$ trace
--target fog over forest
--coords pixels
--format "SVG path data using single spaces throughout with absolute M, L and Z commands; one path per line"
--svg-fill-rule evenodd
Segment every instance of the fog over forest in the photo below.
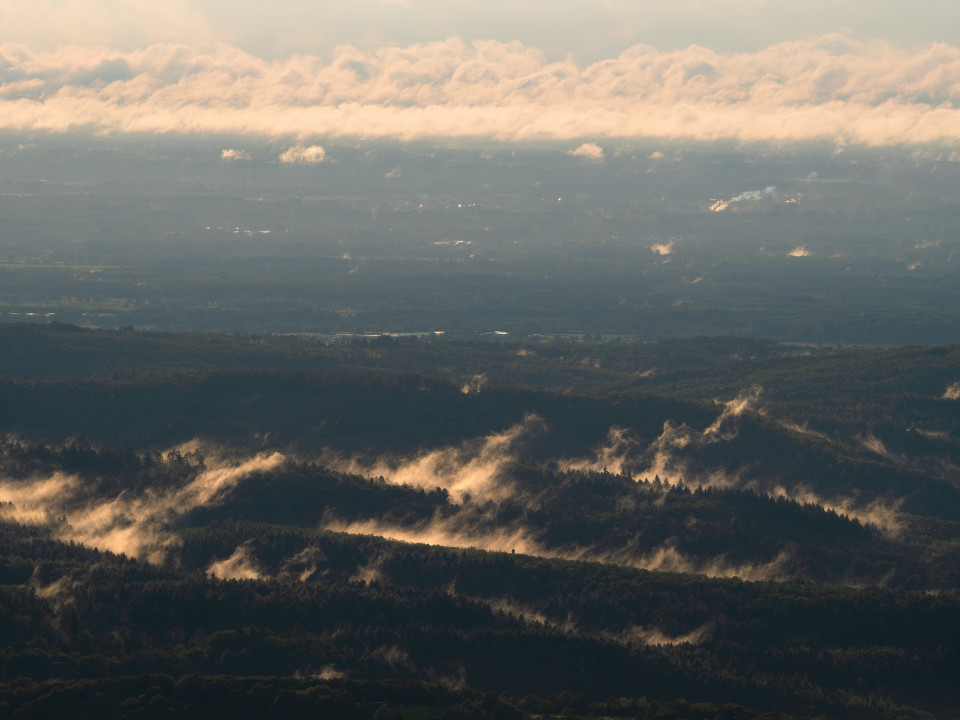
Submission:
M 896 14 L 881 4 L 726 2 L 524 4 L 380 0 L 312 4 L 286 0 L 269 12 L 207 0 L 179 0 L 162 6 L 104 1 L 0 3 L 0 510 L 0 718 L 323 717 L 363 720 L 841 719 L 924 720 L 957 717 L 960 620 L 960 58 L 954 9 Z

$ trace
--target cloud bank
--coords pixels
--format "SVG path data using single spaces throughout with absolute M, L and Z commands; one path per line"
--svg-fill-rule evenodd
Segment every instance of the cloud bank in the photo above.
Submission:
M 317 145 L 312 145 L 308 147 L 301 145 L 296 145 L 283 152 L 279 157 L 279 161 L 283 163 L 294 164 L 320 164 L 325 160 L 326 152 L 324 147 Z
M 130 53 L 103 47 L 63 46 L 52 52 L 34 52 L 22 45 L 0 45 L 0 129 L 63 132 L 80 129 L 102 133 L 236 133 L 301 140 L 341 137 L 416 139 L 486 138 L 507 141 L 540 140 L 587 141 L 578 147 L 585 156 L 603 138 L 649 138 L 783 142 L 827 139 L 870 146 L 960 141 L 960 48 L 937 42 L 919 50 L 903 50 L 881 40 L 860 41 L 833 34 L 810 40 L 781 43 L 753 52 L 723 54 L 698 46 L 669 52 L 638 44 L 615 57 L 588 64 L 548 60 L 538 48 L 515 42 L 449 40 L 366 50 L 341 45 L 328 60 L 306 54 L 268 61 L 223 43 L 200 50 L 183 45 L 157 44 Z

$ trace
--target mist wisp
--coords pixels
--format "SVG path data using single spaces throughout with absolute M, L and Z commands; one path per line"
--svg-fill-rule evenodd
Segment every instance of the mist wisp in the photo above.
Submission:
M 49 525 L 59 539 L 76 542 L 92 548 L 143 559 L 162 564 L 170 547 L 178 542 L 172 528 L 177 520 L 196 508 L 217 504 L 240 482 L 253 474 L 276 469 L 286 458 L 278 451 L 241 459 L 213 458 L 212 465 L 201 470 L 184 485 L 170 489 L 152 486 L 139 493 L 126 489 L 111 497 L 90 497 L 87 483 L 79 476 L 56 473 L 49 477 L 0 481 L 0 501 L 12 503 L 0 510 L 3 518 L 24 524 Z
M 497 499 L 509 496 L 513 491 L 503 471 L 511 463 L 517 459 L 519 444 L 525 439 L 546 429 L 544 421 L 536 415 L 526 415 L 522 421 L 499 433 L 492 433 L 472 443 L 466 443 L 461 447 L 435 449 L 409 458 L 381 459 L 367 465 L 356 458 L 345 459 L 329 453 L 322 458 L 323 463 L 334 470 L 370 478 L 382 478 L 390 483 L 432 490 L 439 487 L 448 491 L 454 499 L 462 500 L 466 497 Z

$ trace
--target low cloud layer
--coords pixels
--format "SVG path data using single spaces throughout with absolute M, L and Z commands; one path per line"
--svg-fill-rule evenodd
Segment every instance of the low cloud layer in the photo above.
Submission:
M 518 444 L 525 438 L 546 430 L 542 419 L 531 415 L 512 427 L 460 447 L 435 450 L 413 458 L 379 461 L 372 465 L 327 456 L 324 463 L 344 472 L 382 478 L 388 482 L 430 489 L 440 487 L 450 491 L 453 502 L 472 497 L 483 502 L 460 506 L 455 513 L 439 512 L 432 517 L 413 524 L 402 524 L 379 519 L 345 520 L 329 517 L 322 523 L 323 529 L 351 534 L 372 535 L 398 541 L 459 548 L 474 548 L 497 552 L 516 552 L 534 556 L 603 563 L 648 570 L 694 573 L 714 577 L 737 577 L 747 580 L 780 580 L 789 578 L 787 554 L 782 553 L 766 563 L 733 563 L 723 554 L 706 558 L 689 557 L 680 551 L 672 540 L 654 548 L 632 543 L 612 551 L 587 545 L 555 546 L 541 541 L 541 529 L 516 521 L 504 523 L 498 516 L 499 500 L 509 500 L 536 507 L 538 497 L 525 495 L 509 481 L 509 467 L 518 456 Z M 647 450 L 630 431 L 613 427 L 596 457 L 561 461 L 561 469 L 626 473 L 652 454 L 654 464 L 677 480 L 684 479 L 679 471 L 686 463 L 672 453 L 690 444 L 703 445 L 730 439 L 736 435 L 736 418 L 757 405 L 761 392 L 757 387 L 725 402 L 716 402 L 721 409 L 715 421 L 701 433 L 666 422 L 664 434 Z M 355 580 L 370 581 L 379 577 L 379 563 L 374 561 L 359 570 Z M 736 484 L 731 478 L 703 478 L 702 484 Z M 647 466 L 636 479 L 657 469 Z
M 960 49 L 943 43 L 906 51 L 879 40 L 863 41 L 834 35 L 773 45 L 755 52 L 722 54 L 699 46 L 669 52 L 638 44 L 613 57 L 589 64 L 548 60 L 538 48 L 514 42 L 448 40 L 367 50 L 341 45 L 328 60 L 306 54 L 268 61 L 223 43 L 203 49 L 161 43 L 131 53 L 102 47 L 65 46 L 39 54 L 22 45 L 0 45 L 0 128 L 18 131 L 83 129 L 103 133 L 246 133 L 259 136 L 300 138 L 309 157 L 309 140 L 337 136 L 400 139 L 478 137 L 505 140 L 588 140 L 572 152 L 588 157 L 602 157 L 598 139 L 631 137 L 782 142 L 821 139 L 876 145 L 960 141 Z
M 633 537 L 621 537 L 613 547 L 602 542 L 550 541 L 543 527 L 515 509 L 537 510 L 544 498 L 542 490 L 511 475 L 516 462 L 523 457 L 525 443 L 549 430 L 541 417 L 530 415 L 504 430 L 456 446 L 425 451 L 413 456 L 363 461 L 326 454 L 320 459 L 325 466 L 395 484 L 448 491 L 450 503 L 437 508 L 433 516 L 414 522 L 372 518 L 343 520 L 330 513 L 321 524 L 325 529 L 353 534 L 378 535 L 399 541 L 604 563 L 640 569 L 770 581 L 790 579 L 794 560 L 788 551 L 748 559 L 684 552 L 676 536 L 652 544 L 640 531 Z M 58 538 L 157 562 L 164 562 L 177 542 L 174 526 L 189 511 L 222 502 L 237 484 L 254 474 L 273 471 L 287 460 L 280 452 L 231 459 L 216 449 L 194 442 L 176 449 L 180 452 L 202 451 L 205 460 L 186 481 L 175 487 L 154 487 L 91 498 L 89 485 L 77 476 L 60 473 L 37 478 L 0 480 L 0 519 L 50 526 Z M 630 429 L 613 427 L 593 456 L 557 461 L 559 470 L 609 471 L 639 480 L 661 478 L 648 487 L 661 490 L 651 504 L 662 507 L 671 488 L 680 482 L 690 487 L 736 488 L 821 507 L 897 535 L 899 504 L 853 492 L 844 497 L 774 479 L 750 477 L 749 468 L 708 467 L 697 459 L 700 451 L 738 438 L 745 415 L 763 416 L 761 388 L 755 387 L 717 403 L 716 416 L 701 430 L 666 420 L 659 438 L 643 440 Z M 243 544 L 210 560 L 205 572 L 223 579 L 268 578 L 249 544 Z M 325 556 L 316 547 L 308 547 L 271 572 L 306 581 L 315 575 Z M 381 575 L 381 558 L 374 557 L 358 571 L 354 579 L 372 583 Z M 888 453 L 880 440 L 872 436 L 860 440 L 861 445 L 878 454 Z M 695 637 L 651 638 L 648 642 L 695 642 Z M 789 430 L 811 435 L 808 429 L 790 426 Z

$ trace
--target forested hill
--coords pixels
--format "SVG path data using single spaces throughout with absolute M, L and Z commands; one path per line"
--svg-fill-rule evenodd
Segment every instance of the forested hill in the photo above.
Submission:
M 132 717 L 165 708 L 187 715 L 231 707 L 243 716 L 313 711 L 343 717 L 435 715 L 472 718 L 554 715 L 654 717 L 908 717 L 949 716 L 959 701 L 949 679 L 959 665 L 953 637 L 960 628 L 960 347 L 810 348 L 739 338 L 709 338 L 637 345 L 521 344 L 384 337 L 324 343 L 292 337 L 93 331 L 65 325 L 0 325 L 0 632 L 10 640 L 0 653 L 0 706 L 13 717 L 38 716 L 69 705 L 81 691 L 100 698 L 83 712 L 95 717 Z

